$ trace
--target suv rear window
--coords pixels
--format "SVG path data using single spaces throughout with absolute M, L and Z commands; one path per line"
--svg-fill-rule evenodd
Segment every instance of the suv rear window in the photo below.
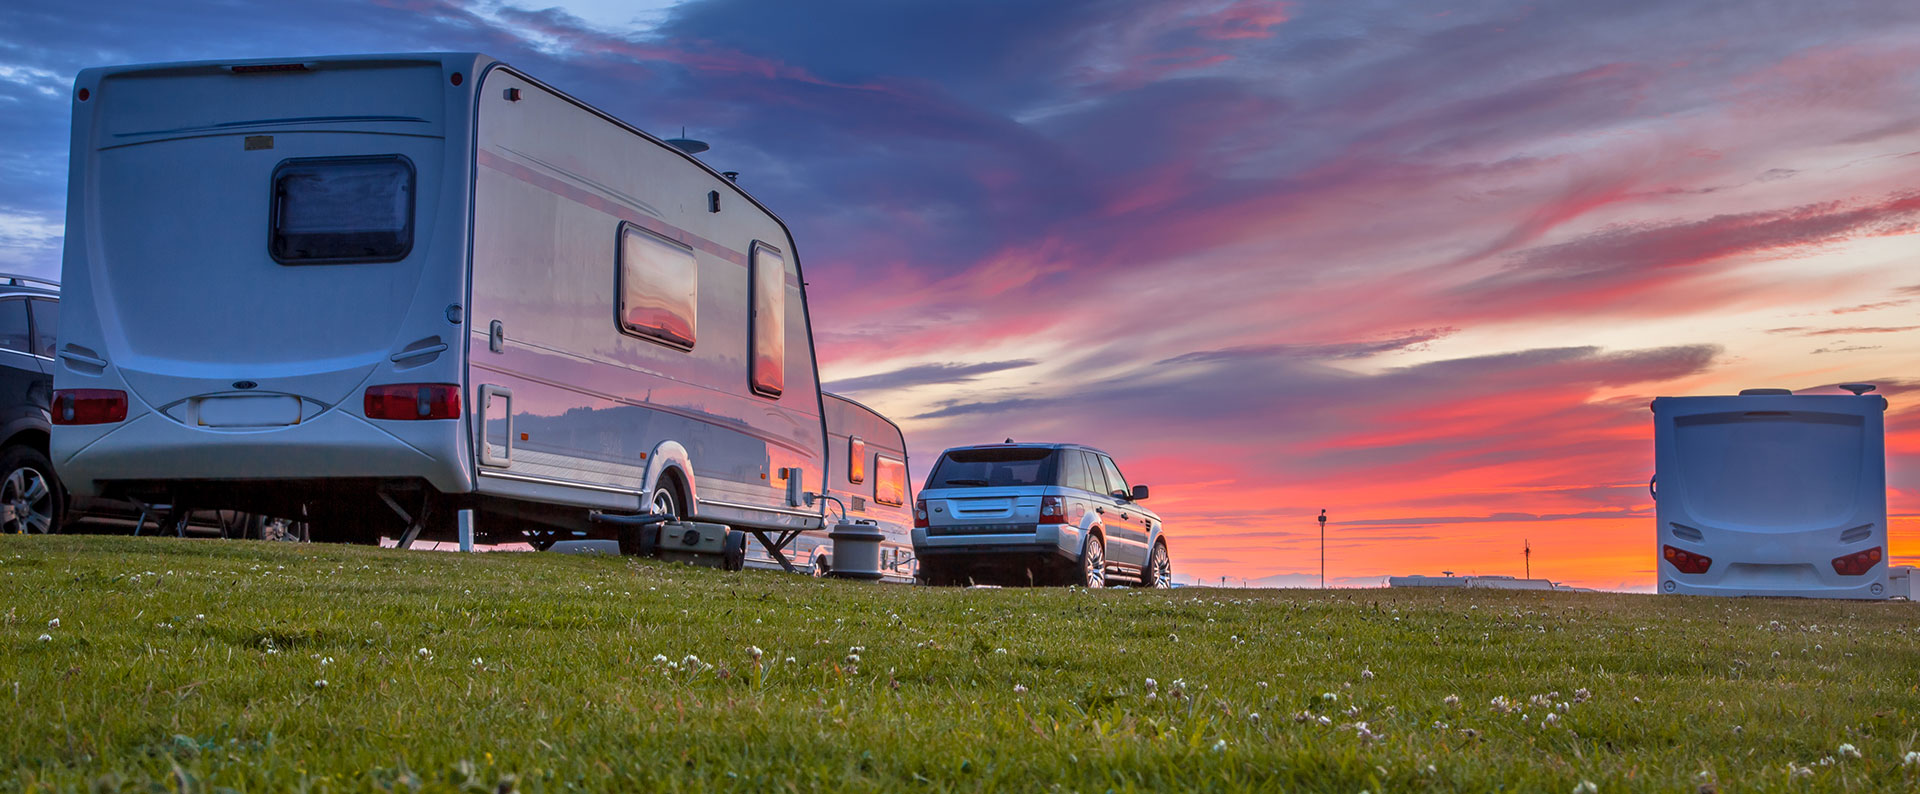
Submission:
M 974 487 L 1004 487 L 1050 485 L 1054 483 L 1056 463 L 1060 456 L 1057 449 L 1028 447 L 953 450 L 945 453 L 929 476 L 927 488 Z
M 399 261 L 409 253 L 413 240 L 415 170 L 405 158 L 393 156 L 287 160 L 273 174 L 270 252 L 276 261 L 286 264 L 314 264 Z

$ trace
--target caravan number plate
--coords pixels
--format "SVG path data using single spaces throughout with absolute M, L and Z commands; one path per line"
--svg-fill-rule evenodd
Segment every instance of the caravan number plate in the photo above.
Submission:
M 196 402 L 197 424 L 206 427 L 225 427 L 229 428 L 285 426 L 298 424 L 301 418 L 301 406 L 299 398 L 285 395 L 250 395 L 199 398 Z

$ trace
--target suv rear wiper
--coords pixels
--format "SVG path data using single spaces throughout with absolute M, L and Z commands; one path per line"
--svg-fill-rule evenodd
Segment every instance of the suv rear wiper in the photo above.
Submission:
M 943 485 L 950 486 L 956 485 L 967 486 L 986 486 L 990 484 L 987 480 L 975 479 L 948 479 L 943 482 Z

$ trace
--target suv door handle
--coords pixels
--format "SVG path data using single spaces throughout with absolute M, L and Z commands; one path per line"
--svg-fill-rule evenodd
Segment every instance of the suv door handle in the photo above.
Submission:
M 1104 507 L 1096 507 L 1096 512 L 1103 515 L 1106 511 Z
M 1130 519 L 1130 515 L 1122 512 L 1120 516 L 1122 520 L 1126 520 Z

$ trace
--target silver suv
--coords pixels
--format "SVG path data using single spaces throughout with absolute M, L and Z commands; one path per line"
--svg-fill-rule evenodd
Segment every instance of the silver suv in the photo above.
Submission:
M 1165 588 L 1172 586 L 1172 567 L 1160 517 L 1138 504 L 1149 497 L 1146 485 L 1129 486 L 1111 456 L 1093 448 L 1069 444 L 1006 444 L 953 448 L 942 453 L 915 502 L 912 538 L 922 580 L 933 586 L 992 581 L 1015 584 L 1065 583 L 1100 588 L 1113 581 Z

